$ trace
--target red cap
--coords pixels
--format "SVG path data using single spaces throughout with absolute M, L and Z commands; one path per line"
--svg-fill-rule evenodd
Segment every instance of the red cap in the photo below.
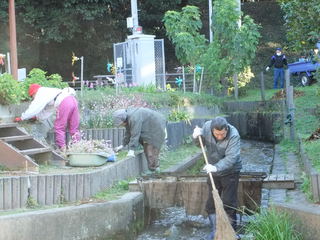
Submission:
M 38 89 L 42 86 L 38 84 L 31 84 L 29 87 L 29 96 L 32 96 L 37 93 Z

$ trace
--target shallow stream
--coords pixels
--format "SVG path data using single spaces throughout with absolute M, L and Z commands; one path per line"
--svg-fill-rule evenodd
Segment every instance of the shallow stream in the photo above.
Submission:
M 174 207 L 161 210 L 161 213 L 158 219 L 154 221 L 146 228 L 144 232 L 137 237 L 137 240 L 204 240 L 210 231 L 208 219 L 201 216 L 187 216 L 183 208 Z M 272 165 L 274 151 L 274 147 L 272 143 L 259 142 L 248 140 L 241 140 L 241 156 L 243 165 L 242 172 L 270 172 Z M 268 190 L 262 189 L 262 204 L 267 204 Z

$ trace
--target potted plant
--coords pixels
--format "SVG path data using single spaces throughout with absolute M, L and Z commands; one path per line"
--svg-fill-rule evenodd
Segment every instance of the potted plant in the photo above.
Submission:
M 78 142 L 76 142 L 69 145 L 66 154 L 69 161 L 69 166 L 85 167 L 89 167 L 100 166 L 108 162 L 113 162 L 115 159 L 115 154 L 111 146 L 111 140 L 81 140 Z

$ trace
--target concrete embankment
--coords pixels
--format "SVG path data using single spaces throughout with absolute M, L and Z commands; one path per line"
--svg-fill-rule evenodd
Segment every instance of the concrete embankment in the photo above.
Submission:
M 133 240 L 138 232 L 142 230 L 144 226 L 144 212 L 143 193 L 133 192 L 124 195 L 121 199 L 107 202 L 86 204 L 78 206 L 66 207 L 57 209 L 53 209 L 3 216 L 0 217 L 0 240 L 78 240 L 82 239 L 99 240 Z

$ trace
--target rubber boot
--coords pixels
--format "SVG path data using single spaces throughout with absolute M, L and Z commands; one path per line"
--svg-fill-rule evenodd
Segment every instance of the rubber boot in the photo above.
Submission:
M 207 240 L 213 240 L 215 235 L 216 227 L 216 214 L 209 214 L 208 218 L 209 218 L 210 223 L 210 227 L 211 231 L 207 238 Z

